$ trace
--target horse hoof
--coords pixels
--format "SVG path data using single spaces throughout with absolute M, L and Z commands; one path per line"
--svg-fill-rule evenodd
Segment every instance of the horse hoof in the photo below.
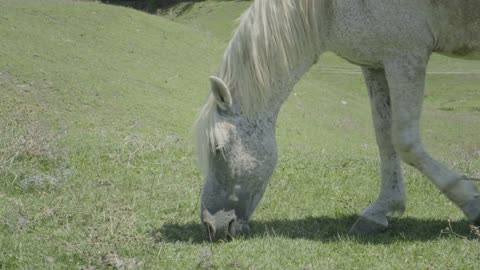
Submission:
M 473 225 L 478 226 L 480 227 L 480 214 L 475 218 L 470 221 L 473 223 Z
M 470 221 L 475 225 L 480 227 L 480 197 L 476 197 L 475 199 L 471 200 L 464 205 L 462 210 Z
M 360 235 L 374 234 L 383 232 L 387 229 L 388 225 L 388 221 L 386 224 L 382 224 L 372 220 L 366 218 L 362 216 L 360 216 L 351 228 L 349 232 L 349 233 L 353 234 Z
M 475 220 L 474 219 L 473 223 L 475 226 L 479 226 L 480 228 L 480 216 Z

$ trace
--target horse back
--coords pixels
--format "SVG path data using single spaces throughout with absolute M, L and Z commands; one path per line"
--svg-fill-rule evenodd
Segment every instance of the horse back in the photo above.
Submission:
M 422 54 L 434 52 L 451 56 L 472 59 L 480 59 L 480 0 L 431 0 L 423 1 L 403 0 L 395 1 L 373 0 L 334 0 L 330 1 L 326 0 L 329 4 L 323 14 L 318 14 L 325 20 L 326 31 L 327 49 L 350 61 L 361 65 L 374 66 L 382 63 L 385 58 L 395 52 L 416 51 Z

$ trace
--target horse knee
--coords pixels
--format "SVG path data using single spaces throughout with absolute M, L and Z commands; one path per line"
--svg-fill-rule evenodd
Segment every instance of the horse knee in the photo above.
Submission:
M 419 164 L 419 160 L 421 156 L 424 151 L 423 146 L 419 140 L 415 140 L 404 136 L 403 137 L 399 136 L 393 136 L 393 143 L 395 150 L 401 158 L 403 162 L 415 167 Z

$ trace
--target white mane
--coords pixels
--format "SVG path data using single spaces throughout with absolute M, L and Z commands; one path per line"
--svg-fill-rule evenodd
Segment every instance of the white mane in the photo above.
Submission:
M 268 0 L 257 0 L 239 19 L 240 23 L 225 53 L 218 75 L 227 85 L 244 112 L 249 112 L 262 109 L 266 102 L 271 96 L 271 81 L 281 76 L 288 76 L 291 71 L 306 53 L 306 50 L 311 51 L 316 48 L 318 33 L 316 18 L 316 3 L 320 1 L 310 0 L 299 1 L 293 0 L 272 1 Z
M 307 53 L 315 50 L 319 41 L 318 36 L 317 7 L 321 1 L 311 0 L 257 0 L 240 18 L 238 27 L 226 50 L 217 75 L 226 83 L 241 113 L 251 113 L 261 111 L 272 96 L 272 83 L 279 78 L 289 77 L 295 67 Z M 228 137 L 227 130 L 221 116 L 217 112 L 215 100 L 211 94 L 206 103 L 199 113 L 194 126 L 196 134 L 200 165 L 205 170 L 207 166 L 206 157 L 209 151 L 214 151 L 218 148 L 222 148 L 223 144 Z

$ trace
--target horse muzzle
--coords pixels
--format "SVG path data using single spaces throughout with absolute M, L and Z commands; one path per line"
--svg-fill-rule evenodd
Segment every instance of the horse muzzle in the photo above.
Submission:
M 205 209 L 203 213 L 202 220 L 207 232 L 208 238 L 211 242 L 226 240 L 230 239 L 236 236 L 246 234 L 250 232 L 250 228 L 247 221 L 239 220 L 236 216 L 234 210 L 227 211 L 221 210 L 216 213 L 212 215 L 209 211 Z

